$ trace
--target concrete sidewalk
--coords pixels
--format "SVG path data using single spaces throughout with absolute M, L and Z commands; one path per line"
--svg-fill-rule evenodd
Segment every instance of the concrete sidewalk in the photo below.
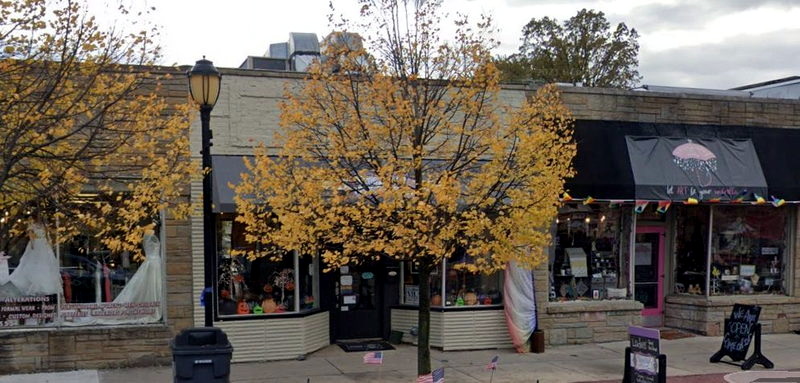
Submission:
M 572 382 L 621 381 L 624 351 L 627 341 L 599 344 L 549 347 L 544 354 L 517 354 L 510 350 L 493 350 L 450 352 L 431 351 L 433 368 L 445 366 L 446 382 L 488 382 L 491 374 L 484 368 L 494 355 L 499 355 L 499 363 L 493 382 Z M 408 345 L 398 346 L 396 350 L 386 351 L 383 366 L 362 364 L 362 352 L 348 353 L 333 345 L 309 355 L 305 361 L 287 361 L 232 364 L 231 381 L 238 383 L 273 382 L 345 382 L 414 382 L 416 373 L 416 347 Z M 705 337 L 699 336 L 674 340 L 662 340 L 662 349 L 668 358 L 668 374 L 671 382 L 722 382 L 723 375 L 741 371 L 739 367 L 723 363 L 713 364 L 708 362 L 710 356 L 719 349 L 722 337 Z M 800 336 L 793 334 L 764 335 L 762 344 L 764 354 L 775 363 L 775 370 L 800 370 Z M 96 372 L 98 383 L 172 382 L 171 366 L 162 367 L 104 370 Z M 19 375 L 0 378 L 0 383 L 15 382 L 71 382 L 92 383 L 90 371 L 86 371 L 77 381 L 65 375 L 59 380 L 52 374 Z M 752 371 L 764 370 L 761 366 L 755 366 Z

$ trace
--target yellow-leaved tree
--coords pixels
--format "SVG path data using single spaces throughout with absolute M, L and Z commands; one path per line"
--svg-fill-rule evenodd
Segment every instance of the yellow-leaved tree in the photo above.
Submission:
M 428 281 L 433 268 L 462 248 L 472 261 L 456 265 L 474 272 L 493 272 L 504 268 L 512 260 L 525 267 L 534 267 L 543 261 L 550 240 L 549 229 L 557 211 L 559 193 L 563 190 L 564 178 L 572 174 L 571 162 L 575 152 L 571 131 L 572 119 L 554 87 L 544 86 L 519 105 L 509 105 L 502 99 L 498 72 L 490 56 L 492 26 L 488 17 L 473 26 L 463 17 L 455 21 L 455 35 L 446 40 L 440 37 L 439 1 L 362 0 L 360 33 L 373 33 L 363 48 L 345 35 L 326 45 L 323 61 L 311 69 L 307 80 L 288 90 L 281 111 L 281 133 L 276 137 L 278 153 L 258 146 L 236 191 L 237 219 L 246 224 L 246 239 L 259 245 L 245 255 L 252 257 L 280 256 L 282 249 L 293 249 L 308 254 L 320 254 L 328 269 L 385 258 L 415 263 L 421 281 Z M 423 282 L 419 284 L 418 374 L 430 373 L 430 286 Z
M 178 216 L 186 216 L 190 207 L 179 199 L 195 170 L 189 160 L 188 119 L 191 109 L 185 99 L 170 103 L 163 95 L 163 82 L 169 79 L 168 72 L 151 66 L 159 59 L 159 47 L 152 41 L 158 31 L 150 28 L 131 33 L 101 27 L 82 2 L 69 0 L 0 1 L 0 250 L 7 248 L 10 238 L 23 231 L 29 219 L 42 221 L 49 229 L 57 226 L 60 240 L 65 240 L 80 230 L 92 232 L 111 252 L 130 251 L 138 256 L 143 232 L 153 228 L 153 217 L 166 208 Z M 129 18 L 128 9 L 118 8 L 118 17 Z

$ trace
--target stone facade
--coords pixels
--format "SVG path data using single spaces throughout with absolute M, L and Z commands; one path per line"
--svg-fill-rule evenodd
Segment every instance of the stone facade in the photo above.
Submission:
M 724 320 L 729 317 L 734 303 L 760 305 L 762 309 L 759 319 L 764 333 L 783 333 L 800 330 L 800 298 L 785 296 L 736 296 L 704 298 L 687 296 L 668 296 L 666 300 L 665 317 L 665 325 L 669 327 L 680 328 L 705 335 L 714 336 L 722 335 L 724 330 Z
M 0 375 L 38 371 L 95 368 L 109 368 L 168 364 L 171 360 L 169 342 L 177 332 L 192 325 L 192 310 L 195 300 L 192 290 L 190 227 L 188 220 L 178 220 L 167 218 L 165 225 L 165 242 L 166 306 L 164 323 L 147 325 L 74 327 L 17 329 L 0 330 Z M 165 82 L 161 92 L 174 104 L 186 103 L 187 99 L 186 81 L 182 73 L 170 68 L 155 68 L 155 73 L 171 73 L 172 77 Z

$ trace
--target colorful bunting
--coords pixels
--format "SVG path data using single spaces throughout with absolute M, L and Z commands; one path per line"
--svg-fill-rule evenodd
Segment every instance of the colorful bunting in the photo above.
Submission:
M 671 201 L 659 201 L 658 203 L 657 212 L 662 213 L 660 214 L 665 214 L 671 205 Z
M 754 194 L 754 197 L 755 201 L 751 203 L 754 205 L 761 205 L 766 203 L 766 201 L 763 197 L 758 195 L 759 194 Z
M 787 202 L 783 199 L 779 199 L 774 196 L 771 196 L 771 204 L 775 207 L 779 207 L 785 204 Z
M 717 203 L 721 202 L 721 198 L 717 197 L 715 198 L 711 198 L 707 200 L 707 202 L 712 203 Z
M 634 208 L 635 213 L 640 214 L 645 210 L 649 202 L 647 201 L 636 201 L 635 204 L 635 210 Z
M 583 201 L 583 205 L 587 205 L 595 202 L 595 199 L 593 197 L 589 196 Z
M 742 203 L 747 195 L 748 194 L 747 190 L 744 190 L 736 196 L 731 202 L 734 203 Z
M 683 203 L 686 205 L 697 205 L 699 202 L 699 200 L 695 198 L 690 197 Z
M 566 192 L 565 191 L 562 195 L 561 201 L 564 202 L 572 201 L 574 199 Z

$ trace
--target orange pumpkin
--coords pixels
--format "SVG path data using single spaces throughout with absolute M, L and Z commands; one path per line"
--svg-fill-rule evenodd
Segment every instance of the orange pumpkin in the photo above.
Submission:
M 244 301 L 240 301 L 237 306 L 237 314 L 249 314 L 250 312 L 250 308 L 248 304 Z
M 434 306 L 441 306 L 442 302 L 442 298 L 441 295 L 437 294 L 436 294 L 431 297 L 431 305 Z
M 269 298 L 267 298 L 262 301 L 261 305 L 264 313 L 273 313 L 277 311 L 278 310 L 278 306 L 274 300 L 275 299 Z

